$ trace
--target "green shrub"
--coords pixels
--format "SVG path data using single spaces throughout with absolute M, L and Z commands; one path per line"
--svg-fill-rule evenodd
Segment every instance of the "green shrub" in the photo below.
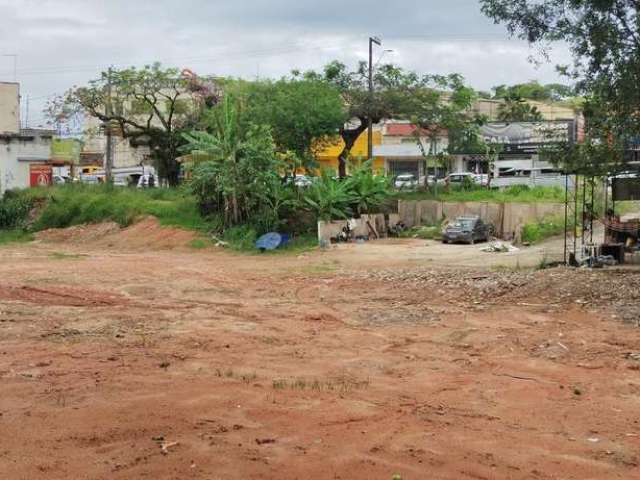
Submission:
M 19 190 L 7 190 L 0 202 L 0 229 L 8 229 L 23 228 L 26 224 L 31 210 L 35 204 L 36 200 L 36 196 L 26 194 Z
M 336 219 L 345 219 L 353 214 L 352 205 L 355 199 L 350 186 L 349 182 L 336 180 L 330 171 L 323 171 L 321 176 L 308 188 L 304 195 L 304 201 L 309 209 L 314 212 L 318 219 L 328 221 Z
M 23 230 L 19 229 L 14 229 L 12 230 L 0 230 L 0 245 L 14 243 L 27 242 L 33 240 L 33 235 Z
M 208 231 L 210 226 L 206 219 L 200 215 L 195 198 L 177 189 L 133 189 L 113 187 L 106 185 L 67 185 L 51 189 L 47 203 L 34 226 L 35 231 L 51 228 L 64 228 L 75 225 L 113 221 L 122 226 L 129 226 L 138 216 L 149 215 L 156 217 L 162 225 L 180 227 L 193 230 Z
M 390 179 L 384 176 L 375 175 L 371 166 L 371 161 L 368 161 L 354 171 L 351 177 L 346 180 L 346 187 L 352 198 L 351 210 L 358 215 L 370 213 L 378 213 L 380 208 L 387 200 L 391 196 L 392 188 Z
M 454 202 L 485 202 L 508 203 L 541 203 L 546 202 L 565 203 L 565 192 L 563 188 L 559 187 L 544 187 L 540 186 L 531 188 L 525 185 L 521 186 L 519 185 L 510 187 L 503 190 L 495 189 L 489 189 L 475 185 L 474 189 L 464 190 L 459 187 L 451 188 L 447 191 L 439 188 L 437 194 L 432 190 L 411 192 L 401 192 L 395 193 L 394 198 L 405 200 L 436 200 Z
M 242 251 L 250 251 L 255 250 L 255 243 L 258 237 L 257 232 L 250 226 L 244 225 L 228 228 L 223 235 L 223 240 L 228 243 L 232 249 Z
M 538 222 L 527 224 L 523 227 L 522 234 L 522 242 L 534 244 L 551 237 L 561 235 L 564 231 L 564 219 L 549 218 L 551 219 L 545 219 Z

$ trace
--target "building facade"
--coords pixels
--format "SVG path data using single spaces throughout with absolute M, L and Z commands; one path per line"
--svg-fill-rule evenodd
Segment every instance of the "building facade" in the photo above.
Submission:
M 51 148 L 55 131 L 40 129 L 20 129 L 20 100 L 19 83 L 0 83 L 0 194 L 10 189 L 52 184 L 53 167 L 51 163 Z

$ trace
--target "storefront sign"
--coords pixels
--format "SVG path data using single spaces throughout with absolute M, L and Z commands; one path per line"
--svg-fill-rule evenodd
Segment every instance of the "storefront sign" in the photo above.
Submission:
M 503 145 L 503 153 L 534 154 L 545 145 L 561 143 L 569 143 L 574 141 L 574 121 L 548 121 L 546 122 L 524 122 L 502 123 L 489 123 L 481 127 L 481 135 L 486 143 Z
M 41 164 L 37 165 L 30 165 L 30 187 L 48 186 L 52 185 L 52 167 L 49 165 L 44 165 Z

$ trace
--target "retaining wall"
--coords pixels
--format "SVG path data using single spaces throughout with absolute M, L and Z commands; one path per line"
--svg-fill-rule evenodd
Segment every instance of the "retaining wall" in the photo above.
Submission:
M 477 215 L 487 223 L 494 225 L 497 235 L 507 239 L 512 239 L 518 229 L 526 224 L 541 220 L 548 217 L 563 217 L 566 205 L 558 203 L 507 203 L 477 202 L 444 202 L 432 200 L 424 200 L 422 201 L 398 201 L 398 210 L 400 219 L 406 226 L 410 227 L 428 224 L 435 224 L 443 219 L 450 220 L 463 215 Z

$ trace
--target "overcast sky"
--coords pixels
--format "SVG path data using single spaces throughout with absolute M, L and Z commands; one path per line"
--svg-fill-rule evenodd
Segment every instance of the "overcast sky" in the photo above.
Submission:
M 387 49 L 381 62 L 392 62 L 421 73 L 461 73 L 474 88 L 488 89 L 498 84 L 523 82 L 534 78 L 546 83 L 559 80 L 552 63 L 536 68 L 528 59 L 534 52 L 525 43 L 509 39 L 503 26 L 496 26 L 481 14 L 477 0 L 405 0 L 401 2 L 348 0 L 147 0 L 0 0 L 0 55 L 17 55 L 17 75 L 23 97 L 30 96 L 32 125 L 42 119 L 41 107 L 47 96 L 85 82 L 110 65 L 120 66 L 143 65 L 157 60 L 168 65 L 190 68 L 197 73 L 249 77 L 279 77 L 296 68 L 301 70 L 318 68 L 335 58 L 351 65 L 367 58 L 367 39 L 370 34 L 383 38 L 384 46 L 376 51 L 376 59 Z M 13 81 L 13 57 L 0 57 L 0 80 Z M 568 53 L 560 48 L 552 56 L 553 63 L 568 63 Z

